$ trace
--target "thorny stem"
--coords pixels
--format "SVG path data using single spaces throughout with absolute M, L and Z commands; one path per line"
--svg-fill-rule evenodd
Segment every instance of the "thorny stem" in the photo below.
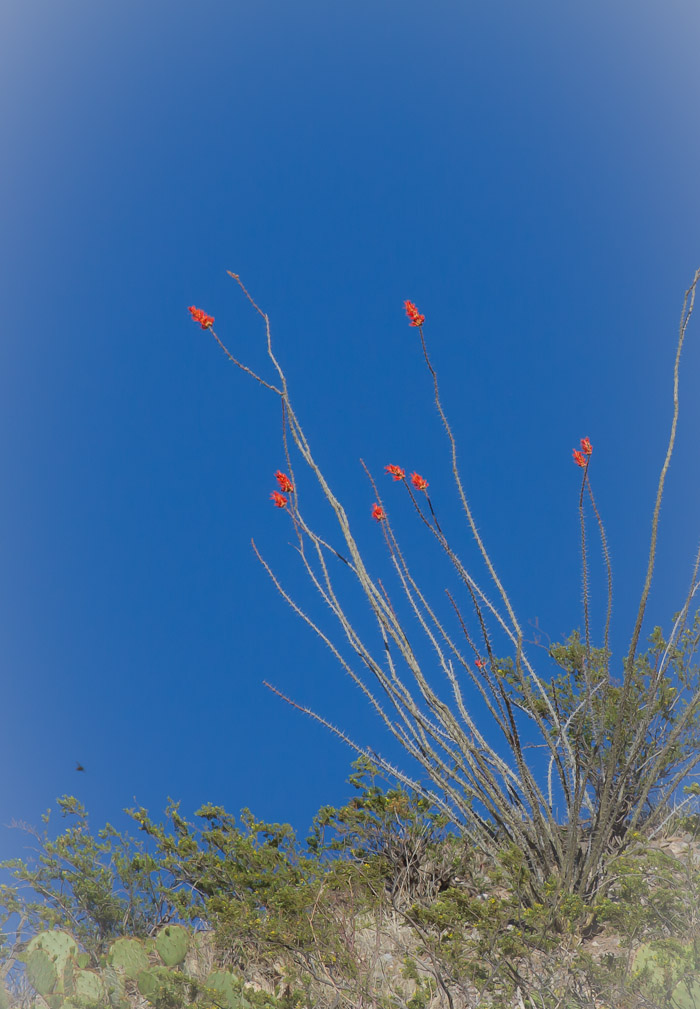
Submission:
M 628 669 L 633 664 L 651 584 L 655 560 L 659 515 L 665 480 L 674 448 L 679 410 L 679 375 L 680 359 L 688 324 L 693 313 L 697 283 L 700 278 L 700 269 L 698 269 L 689 288 L 685 293 L 679 330 L 679 336 L 673 374 L 673 416 L 669 441 L 659 480 L 652 522 L 651 539 L 646 577 L 628 656 L 627 661 Z
M 528 702 L 532 700 L 530 684 L 522 672 L 523 654 L 522 649 L 523 635 L 508 596 L 497 574 L 474 521 L 463 487 L 457 462 L 456 442 L 440 399 L 437 375 L 428 355 L 422 324 L 419 331 L 424 358 L 433 380 L 435 402 L 450 444 L 453 474 L 464 511 L 467 517 L 470 528 L 491 576 L 500 594 L 513 625 L 517 638 L 515 664 L 516 670 Z M 542 690 L 540 681 L 531 670 L 531 674 L 541 691 L 555 722 L 558 726 L 558 717 L 553 710 L 546 693 Z M 560 737 L 571 754 L 571 749 L 567 739 L 560 732 Z M 536 804 L 533 808 L 534 815 L 539 818 L 539 808 Z M 551 821 L 551 810 L 547 810 L 548 814 Z M 558 753 L 555 758 L 559 762 Z
M 584 491 L 588 472 L 589 458 L 587 458 L 581 486 L 579 502 L 579 510 L 581 534 L 582 572 L 586 649 L 586 658 L 587 666 L 590 667 L 591 646 L 590 639 L 589 605 L 588 584 L 588 573 L 585 524 L 585 518 L 583 504 Z
M 603 553 L 606 566 L 607 582 L 607 601 L 606 618 L 604 634 L 604 648 L 607 674 L 609 663 L 609 635 L 611 619 L 613 587 L 612 569 L 605 530 L 596 504 L 588 474 L 588 467 L 586 467 L 585 480 L 589 493 L 590 499 L 599 528 Z
M 588 567 L 584 505 L 583 501 L 585 488 L 587 487 L 599 528 L 605 560 L 607 565 L 608 587 L 608 600 L 604 640 L 604 648 L 606 659 L 606 677 L 608 673 L 608 649 L 612 596 L 612 574 L 604 528 L 594 499 L 589 475 L 590 455 L 587 455 L 582 481 L 579 499 L 579 511 L 581 535 L 582 575 L 586 647 L 585 681 L 588 699 L 592 696 L 590 683 L 591 663 L 590 617 L 589 608 Z M 602 733 L 602 729 L 598 723 L 597 730 Z
M 313 459 L 306 439 L 297 420 L 289 399 L 286 378 L 272 351 L 269 319 L 252 298 L 237 275 L 230 274 L 237 282 L 244 292 L 249 301 L 264 320 L 266 329 L 268 354 L 275 367 L 280 378 L 282 388 L 281 393 L 287 412 L 291 432 L 295 442 L 306 461 L 317 477 L 324 493 L 335 512 L 354 563 L 354 570 L 375 611 L 378 618 L 382 624 L 386 615 L 377 612 L 377 592 L 368 576 L 354 540 L 350 533 L 348 521 L 343 508 L 331 492 L 319 468 Z M 534 787 L 534 793 L 530 792 L 534 816 L 539 820 L 541 815 L 538 802 L 534 801 L 536 792 L 538 800 L 543 800 L 531 776 L 529 770 L 525 768 L 520 758 L 518 760 L 521 771 L 525 771 L 531 787 Z M 506 596 L 506 603 L 515 626 L 518 637 L 516 642 L 518 654 L 517 659 L 518 669 L 523 660 L 522 649 L 522 634 Z M 534 681 L 542 693 L 543 698 L 550 709 L 552 716 L 556 721 L 556 715 L 538 678 L 526 662 Z M 419 675 L 419 669 L 412 657 L 409 662 L 414 676 L 424 683 Z M 399 646 L 402 633 L 398 627 L 390 631 Z M 550 830 L 545 829 L 554 847 L 558 847 L 557 838 Z M 527 680 L 523 678 L 523 687 L 527 696 L 531 696 L 531 689 Z M 433 768 L 423 761 L 423 765 L 433 777 L 434 775 Z M 450 557 L 455 560 L 454 554 L 449 549 L 443 537 L 441 537 Z M 455 452 L 454 441 L 448 426 L 448 431 L 453 447 L 453 455 Z M 505 595 L 503 588 L 496 577 L 497 584 L 502 595 Z M 534 716 L 542 728 L 540 716 L 534 711 Z M 347 635 L 349 632 L 349 625 L 343 620 L 344 625 Z M 551 809 L 548 809 L 547 814 L 552 826 Z M 334 608 L 336 615 L 341 619 L 339 608 Z M 299 518 L 298 503 L 295 509 L 295 516 Z M 386 683 L 380 675 L 380 681 L 386 690 Z M 456 478 L 460 487 L 459 474 L 455 472 Z M 435 373 L 430 364 L 430 369 L 436 381 Z M 498 615 L 489 604 L 489 607 L 498 618 Z M 439 408 L 446 423 L 441 405 Z M 372 665 L 373 670 L 377 676 L 377 669 Z M 444 787 L 445 782 L 442 778 L 440 784 Z M 505 625 L 503 625 L 507 633 L 511 633 Z M 413 708 L 413 717 L 416 718 L 416 712 Z M 540 822 L 540 827 L 544 829 L 544 824 Z M 462 498 L 465 505 L 467 498 Z M 492 571 L 494 567 L 488 562 Z M 471 814 L 473 817 L 475 811 L 471 810 Z M 478 790 L 475 794 L 480 798 Z M 351 641 L 354 637 L 354 632 L 351 636 Z M 424 696 L 425 692 L 422 685 Z M 568 745 L 568 741 L 564 740 Z
M 428 354 L 422 324 L 419 331 L 424 357 L 433 380 L 435 402 L 450 443 L 452 462 L 452 470 L 456 483 L 463 508 L 468 520 L 473 535 L 492 578 L 498 589 L 516 633 L 518 641 L 518 650 L 517 665 L 519 665 L 522 645 L 522 632 L 506 592 L 497 574 L 477 528 L 464 491 L 458 468 L 456 444 L 451 428 L 441 403 L 437 376 Z
M 251 376 L 262 385 L 281 396 L 281 391 L 275 386 L 265 381 L 248 367 L 234 357 L 215 332 L 212 327 L 208 327 L 211 333 L 217 343 L 230 361 L 242 370 Z
M 673 415 L 668 445 L 658 484 L 652 523 L 651 540 L 645 581 L 629 650 L 625 663 L 625 673 L 622 691 L 613 732 L 613 744 L 607 756 L 603 793 L 598 816 L 598 850 L 604 844 L 617 810 L 614 800 L 614 776 L 619 764 L 625 732 L 625 724 L 628 719 L 628 703 L 634 675 L 634 662 L 651 585 L 655 559 L 660 508 L 666 476 L 674 448 L 679 410 L 679 374 L 681 354 L 688 325 L 694 309 L 696 287 L 700 276 L 700 268 L 695 273 L 690 287 L 686 290 L 682 307 L 673 377 Z
M 414 591 L 444 640 L 456 653 L 453 644 L 440 625 L 409 573 L 407 567 L 391 531 L 389 524 L 386 520 L 383 524 L 386 540 L 404 589 L 417 617 L 440 659 L 441 664 L 454 688 L 458 707 L 472 734 L 476 736 L 482 749 L 487 746 L 461 702 L 461 695 L 449 665 L 445 661 L 435 638 L 412 597 Z M 516 758 L 534 815 L 538 817 L 538 810 L 544 801 L 522 758 L 516 732 L 514 738 L 499 721 L 487 699 L 485 698 L 490 711 L 501 728 Z M 481 749 L 474 750 L 471 744 L 461 734 L 445 705 L 440 705 L 442 724 L 448 724 L 449 735 L 459 743 L 460 750 L 468 752 L 475 761 L 480 762 Z M 422 680 L 420 688 L 432 707 L 440 703 Z M 493 808 L 489 805 L 489 811 L 496 817 L 506 798 L 500 793 Z M 505 769 L 515 784 L 520 785 L 517 778 L 503 763 L 500 770 Z M 463 663 L 479 689 L 483 690 L 466 663 Z M 376 496 L 379 497 L 376 485 L 365 467 Z
M 450 546 L 438 523 L 432 504 L 429 499 L 430 509 L 435 521 L 435 528 L 428 522 L 416 501 L 409 486 L 409 492 L 418 513 L 424 523 L 437 539 L 472 596 L 477 593 L 494 615 L 517 648 L 519 644 L 515 636 L 498 612 L 486 598 L 466 570 Z M 574 758 L 566 733 L 562 733 L 558 714 L 555 710 L 539 678 L 521 650 L 520 660 L 533 679 L 548 709 L 553 722 L 559 730 L 558 740 L 566 747 L 572 765 Z M 537 708 L 517 706 L 529 716 L 534 719 L 551 750 L 559 771 L 560 781 L 568 799 L 568 787 L 565 774 L 556 747 L 549 738 L 542 717 Z M 522 674 L 522 670 L 518 669 L 521 685 L 526 698 L 531 702 L 532 692 L 529 683 Z M 549 809 L 552 810 L 552 799 L 550 790 Z

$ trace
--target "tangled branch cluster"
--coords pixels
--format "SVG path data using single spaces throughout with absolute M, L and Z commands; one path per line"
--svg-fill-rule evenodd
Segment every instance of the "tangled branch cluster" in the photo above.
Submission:
M 381 581 L 373 577 L 354 536 L 350 519 L 318 464 L 293 406 L 285 374 L 273 351 L 270 323 L 236 274 L 230 274 L 264 322 L 268 355 L 277 377 L 273 384 L 237 360 L 213 329 L 213 318 L 190 308 L 193 317 L 209 330 L 230 361 L 275 395 L 281 404 L 287 474 L 276 472 L 280 489 L 272 494 L 273 503 L 290 514 L 300 561 L 358 662 L 359 669 L 342 654 L 341 648 L 287 592 L 254 545 L 254 549 L 282 596 L 331 651 L 393 735 L 428 776 L 432 789 L 411 778 L 307 708 L 285 700 L 316 718 L 399 782 L 424 796 L 488 856 L 506 837 L 527 859 L 526 893 L 533 904 L 575 894 L 585 899 L 608 886 L 616 859 L 634 844 L 643 825 L 647 839 L 666 822 L 672 795 L 700 760 L 700 746 L 692 731 L 700 705 L 700 683 L 693 680 L 691 662 L 698 639 L 696 624 L 689 625 L 690 606 L 699 586 L 697 554 L 690 588 L 667 641 L 657 640 L 650 657 L 638 651 L 655 561 L 660 503 L 676 436 L 680 356 L 694 303 L 699 270 L 684 297 L 674 369 L 673 422 L 656 496 L 646 578 L 619 687 L 611 679 L 609 642 L 613 582 L 607 541 L 590 482 L 591 441 L 584 437 L 573 459 L 583 470 L 579 504 L 583 569 L 585 640 L 550 653 L 567 675 L 547 682 L 525 652 L 523 631 L 474 520 L 458 466 L 456 442 L 441 401 L 437 375 L 429 355 L 424 332 L 425 318 L 411 301 L 404 304 L 411 326 L 417 329 L 438 412 L 448 440 L 452 474 L 463 513 L 497 597 L 494 603 L 461 559 L 441 525 L 425 479 L 392 463 L 385 468 L 394 481 L 403 483 L 415 511 L 464 588 L 472 613 L 464 614 L 450 591 L 446 593 L 459 630 L 459 641 L 416 580 L 401 549 L 373 478 L 366 471 L 377 499 L 370 513 L 380 524 L 398 584 L 433 653 L 431 668 L 418 656 Z M 584 500 L 587 496 L 594 511 L 607 568 L 608 604 L 602 648 L 592 646 L 589 615 L 588 562 Z M 312 475 L 334 514 L 343 548 L 332 546 L 306 521 L 292 464 L 292 446 Z M 336 586 L 338 560 L 359 587 L 380 636 L 381 647 L 374 651 L 341 604 Z M 548 758 L 546 781 L 540 782 L 525 755 L 521 719 L 534 723 Z M 490 740 L 466 701 L 464 687 L 468 681 L 482 700 L 504 744 L 504 755 Z M 513 651 L 506 663 L 495 654 L 494 633 L 503 635 Z M 448 704 L 433 685 L 435 668 L 443 674 L 452 694 Z M 564 799 L 564 826 L 555 818 L 555 791 Z M 669 672 L 675 671 L 684 690 L 670 686 Z

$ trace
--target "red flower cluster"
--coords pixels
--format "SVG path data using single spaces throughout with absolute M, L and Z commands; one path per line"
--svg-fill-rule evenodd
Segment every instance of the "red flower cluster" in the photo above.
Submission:
M 388 473 L 393 477 L 394 481 L 399 481 L 405 479 L 405 470 L 400 467 L 396 465 L 387 465 L 385 468 Z
M 372 510 L 372 517 L 377 521 L 381 521 L 386 518 L 386 514 L 383 508 L 379 505 L 375 503 Z
M 288 476 L 280 471 L 276 471 L 275 475 L 281 490 L 286 493 L 293 493 L 294 488 Z
M 281 490 L 287 494 L 294 492 L 294 488 L 288 476 L 280 471 L 276 471 L 275 476 Z M 286 496 L 278 491 L 273 491 L 270 496 L 276 507 L 281 508 L 286 507 L 288 500 Z
M 405 310 L 410 322 L 410 326 L 418 327 L 422 326 L 425 320 L 425 316 L 419 313 L 415 304 L 410 301 L 405 301 Z
M 485 662 L 481 659 L 477 659 L 474 664 L 480 669 L 484 667 L 485 666 Z
M 384 468 L 392 477 L 394 481 L 401 481 L 405 480 L 405 470 L 398 465 L 390 464 Z M 429 485 L 427 480 L 415 472 L 411 476 L 411 482 L 415 490 L 426 491 Z M 373 510 L 374 517 L 380 519 L 385 517 L 381 508 L 382 513 L 379 517 Z M 380 507 L 375 504 L 375 510 Z
M 581 439 L 581 450 L 573 450 L 573 458 L 575 463 L 582 468 L 586 468 L 588 464 L 589 458 L 593 451 L 594 450 L 588 437 Z
M 214 317 L 207 315 L 204 311 L 191 305 L 188 309 L 194 321 L 200 323 L 202 329 L 211 328 L 214 322 Z

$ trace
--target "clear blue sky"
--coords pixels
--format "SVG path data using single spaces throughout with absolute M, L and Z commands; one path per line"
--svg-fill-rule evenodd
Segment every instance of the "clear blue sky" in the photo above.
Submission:
M 135 801 L 158 815 L 171 795 L 189 812 L 208 800 L 305 828 L 320 805 L 345 800 L 352 751 L 264 688 L 265 678 L 396 761 L 401 755 L 330 655 L 288 609 L 251 553 L 252 536 L 303 605 L 320 606 L 293 559 L 288 518 L 269 503 L 274 471 L 282 465 L 278 409 L 271 398 L 227 363 L 211 338 L 192 323 L 185 308 L 194 303 L 216 317 L 216 330 L 243 359 L 262 368 L 262 330 L 226 270 L 239 272 L 267 312 L 309 438 L 380 574 L 386 562 L 359 457 L 380 477 L 388 461 L 425 473 L 442 508 L 451 497 L 447 453 L 403 300 L 418 303 L 456 433 L 471 505 L 524 625 L 536 618 L 555 640 L 581 625 L 577 500 L 580 478 L 570 453 L 584 434 L 596 446 L 591 474 L 607 527 L 616 578 L 614 639 L 618 657 L 627 642 L 643 579 L 654 491 L 670 426 L 672 363 L 683 291 L 700 263 L 700 144 L 695 126 L 700 77 L 697 0 L 593 0 L 589 3 L 448 0 L 298 1 L 6 0 L 0 12 L 0 118 L 2 133 L 0 402 L 2 733 L 1 822 L 33 822 L 63 792 L 78 795 L 98 826 Z M 667 621 L 684 596 L 700 531 L 698 469 L 700 329 L 693 327 L 684 357 L 680 435 L 662 513 L 660 553 L 649 623 Z M 25 840 L 2 828 L 0 855 L 14 855 Z M 420 534 L 407 513 L 396 521 L 405 546 Z M 424 580 L 440 595 L 440 574 L 424 563 Z M 454 532 L 465 558 L 474 555 L 467 533 Z M 592 615 L 600 629 L 604 602 L 599 589 Z

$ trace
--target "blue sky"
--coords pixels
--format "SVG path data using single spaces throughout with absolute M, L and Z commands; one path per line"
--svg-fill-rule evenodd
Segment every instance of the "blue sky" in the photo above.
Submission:
M 194 303 L 216 317 L 216 331 L 247 363 L 265 369 L 262 326 L 225 271 L 235 270 L 267 311 L 305 431 L 379 573 L 387 561 L 359 458 L 380 478 L 388 461 L 424 473 L 466 559 L 474 546 L 457 520 L 444 443 L 415 333 L 402 312 L 407 297 L 421 309 L 476 519 L 524 625 L 535 620 L 556 640 L 582 624 L 577 505 L 579 475 L 570 453 L 584 434 L 595 446 L 591 475 L 606 525 L 615 570 L 614 637 L 618 659 L 628 640 L 645 570 L 652 504 L 671 419 L 671 374 L 682 295 L 700 261 L 698 179 L 700 152 L 693 116 L 700 85 L 697 46 L 700 12 L 694 0 L 589 3 L 343 2 L 119 2 L 6 0 L 0 15 L 0 120 L 2 127 L 0 414 L 3 702 L 1 820 L 36 822 L 58 794 L 77 794 L 98 826 L 135 802 L 159 814 L 170 795 L 189 813 L 206 800 L 305 828 L 320 805 L 347 799 L 351 750 L 266 690 L 265 679 L 395 761 L 403 758 L 332 658 L 280 599 L 250 549 L 253 537 L 300 603 L 323 613 L 293 557 L 288 519 L 268 502 L 282 458 L 278 409 L 272 398 L 227 363 L 211 338 L 191 323 L 185 307 Z M 700 337 L 694 326 L 684 352 L 679 440 L 662 510 L 660 550 L 649 623 L 667 623 L 684 596 L 697 543 Z M 397 530 L 419 559 L 424 582 L 438 596 L 444 587 L 407 509 L 395 501 Z M 593 620 L 600 630 L 605 602 L 596 551 Z M 25 840 L 2 827 L 0 855 L 15 855 Z

